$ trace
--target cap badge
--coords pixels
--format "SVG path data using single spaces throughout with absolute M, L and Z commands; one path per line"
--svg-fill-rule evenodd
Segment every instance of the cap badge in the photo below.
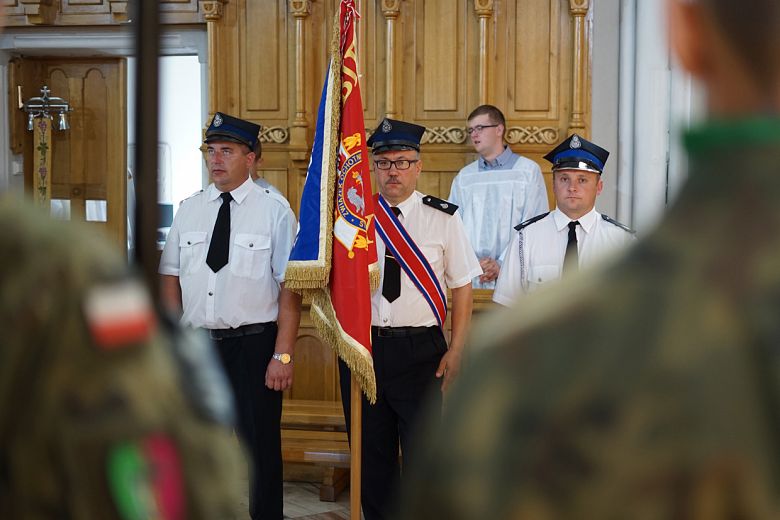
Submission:
M 218 113 L 217 113 L 214 118 L 212 124 L 214 125 L 212 126 L 218 127 L 222 125 L 223 121 L 223 120 L 220 114 Z
M 581 147 L 581 142 L 578 136 L 575 134 L 572 138 L 571 142 L 570 143 L 570 148 L 573 149 L 577 149 Z
M 392 130 L 392 126 L 389 121 L 385 119 L 382 124 L 381 128 L 384 133 L 388 133 Z

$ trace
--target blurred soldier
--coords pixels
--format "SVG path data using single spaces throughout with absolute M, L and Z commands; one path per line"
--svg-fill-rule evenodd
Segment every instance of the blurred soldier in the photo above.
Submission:
M 213 519 L 234 517 L 241 500 L 241 455 L 227 424 L 231 421 L 232 403 L 227 383 L 215 357 L 198 341 L 184 341 L 168 324 L 159 321 L 141 284 L 128 276 L 124 260 L 109 245 L 75 224 L 55 222 L 4 195 L 0 197 L 0 221 L 4 222 L 0 242 L 0 400 L 0 519 Z
M 512 237 L 512 227 L 549 210 L 546 186 L 539 165 L 527 158 L 514 153 L 505 143 L 506 125 L 503 113 L 494 105 L 481 105 L 472 111 L 468 118 L 466 130 L 475 149 L 479 155 L 478 159 L 461 169 L 452 184 L 449 200 L 460 207 L 460 212 L 469 239 L 478 257 L 484 273 L 474 280 L 474 288 L 493 289 L 504 261 L 505 251 Z
M 410 487 L 405 518 L 491 519 L 612 518 L 757 519 L 780 518 L 780 188 L 780 4 L 776 0 L 669 0 L 670 36 L 679 61 L 705 85 L 712 122 L 687 134 L 685 141 L 690 158 L 689 181 L 659 227 L 618 262 L 586 277 L 575 278 L 565 289 L 537 292 L 534 305 L 500 312 L 481 327 L 482 351 L 452 393 L 444 423 L 425 448 Z
M 254 123 L 217 112 L 206 132 L 207 164 L 213 183 L 183 202 L 175 217 L 160 260 L 161 285 L 167 306 L 182 314 L 182 324 L 209 330 L 236 397 L 239 431 L 251 454 L 254 468 L 250 496 L 250 516 L 254 519 L 281 520 L 283 514 L 281 442 L 280 426 L 282 406 L 282 392 L 293 384 L 292 355 L 299 325 L 301 297 L 284 288 L 284 273 L 295 234 L 295 218 L 286 199 L 274 192 L 259 188 L 251 179 L 260 127 Z
M 425 130 L 422 126 L 384 118 L 367 143 L 371 148 L 379 193 L 376 198 L 377 254 L 380 259 L 381 287 L 372 297 L 372 346 L 377 385 L 377 401 L 373 406 L 363 397 L 362 501 L 363 512 L 367 520 L 387 518 L 401 473 L 399 462 L 399 443 L 405 466 L 416 456 L 416 429 L 424 398 L 431 393 L 440 413 L 442 394 L 459 373 L 463 348 L 472 312 L 472 278 L 480 274 L 481 270 L 464 231 L 456 206 L 431 196 L 425 196 L 415 190 L 422 167 L 420 156 L 420 140 Z M 346 417 L 350 417 L 349 404 L 350 374 L 345 364 L 340 361 L 341 388 Z M 452 291 L 452 334 L 448 345 L 442 330 L 446 316 L 447 301 L 444 286 Z M 441 391 L 436 387 L 437 378 L 441 378 Z
M 633 231 L 611 218 L 596 211 L 595 202 L 603 187 L 601 177 L 609 152 L 574 133 L 544 157 L 552 163 L 554 193 L 556 198 L 556 208 L 551 212 L 543 213 L 517 225 L 511 242 L 505 253 L 504 267 L 501 271 L 493 295 L 493 300 L 503 305 L 511 305 L 519 295 L 536 289 L 544 284 L 558 279 L 567 272 L 575 272 L 581 268 L 597 264 L 633 239 Z

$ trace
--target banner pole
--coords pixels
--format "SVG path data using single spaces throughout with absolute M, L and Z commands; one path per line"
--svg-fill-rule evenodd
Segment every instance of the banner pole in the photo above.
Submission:
M 362 437 L 362 390 L 354 374 L 351 377 L 351 415 L 350 419 L 351 423 L 350 462 L 350 518 L 353 520 L 360 520 L 361 516 L 361 459 Z

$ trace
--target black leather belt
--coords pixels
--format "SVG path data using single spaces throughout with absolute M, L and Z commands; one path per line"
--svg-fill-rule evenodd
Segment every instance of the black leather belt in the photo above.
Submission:
M 373 333 L 378 337 L 407 337 L 425 333 L 437 326 L 427 327 L 384 327 L 372 326 L 371 328 Z
M 222 329 L 207 329 L 209 333 L 210 338 L 214 340 L 219 340 L 228 338 L 232 338 L 258 334 L 262 333 L 265 329 L 276 323 L 274 322 L 268 322 L 266 323 L 249 324 L 240 326 L 236 328 Z

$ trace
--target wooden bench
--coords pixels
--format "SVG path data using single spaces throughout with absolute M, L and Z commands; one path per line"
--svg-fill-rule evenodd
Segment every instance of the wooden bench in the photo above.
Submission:
M 282 457 L 285 462 L 312 464 L 325 467 L 325 474 L 320 490 L 320 499 L 324 501 L 335 501 L 349 482 L 350 453 L 341 403 L 333 401 L 317 401 L 288 399 L 283 402 L 282 421 Z

